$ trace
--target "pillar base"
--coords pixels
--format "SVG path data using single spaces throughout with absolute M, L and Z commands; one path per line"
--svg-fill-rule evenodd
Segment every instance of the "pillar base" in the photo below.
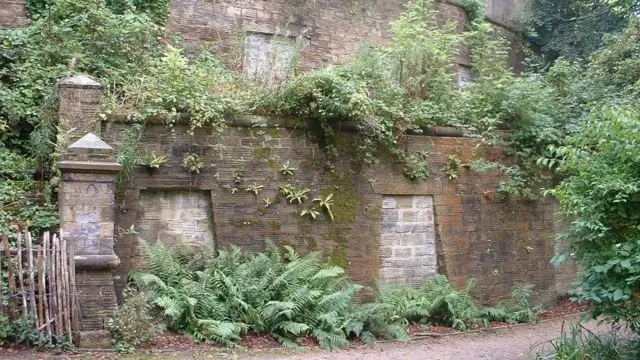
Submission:
M 107 349 L 111 348 L 111 334 L 106 330 L 93 330 L 91 331 L 82 331 L 78 332 L 76 341 L 76 345 L 80 348 L 89 349 Z

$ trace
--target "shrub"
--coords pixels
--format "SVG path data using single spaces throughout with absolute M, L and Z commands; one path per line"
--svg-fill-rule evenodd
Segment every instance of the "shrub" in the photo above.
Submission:
M 144 292 L 131 288 L 127 288 L 124 293 L 124 302 L 118 309 L 114 316 L 108 320 L 106 328 L 110 331 L 115 348 L 120 351 L 126 351 L 133 350 L 150 342 L 163 331 L 163 326 L 157 323 L 157 319 L 152 316 L 152 307 L 148 299 L 148 295 Z
M 608 107 L 593 113 L 576 133 L 567 139 L 567 146 L 553 149 L 560 161 L 559 171 L 570 175 L 552 192 L 556 197 L 564 214 L 576 218 L 567 237 L 569 247 L 556 260 L 560 261 L 572 255 L 584 269 L 573 295 L 575 299 L 590 302 L 593 318 L 604 315 L 615 321 L 625 321 L 633 331 L 640 333 L 640 316 L 638 310 L 640 303 L 640 260 L 637 255 L 640 251 L 638 220 L 640 216 L 640 174 L 637 170 L 640 166 L 640 112 L 635 109 Z

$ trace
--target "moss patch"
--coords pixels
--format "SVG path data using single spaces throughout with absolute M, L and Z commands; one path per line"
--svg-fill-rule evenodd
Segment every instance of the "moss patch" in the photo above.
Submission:
M 340 267 L 346 270 L 349 268 L 346 253 L 346 248 L 347 248 L 345 244 L 342 244 L 335 247 L 332 251 L 329 257 L 329 263 Z
M 331 173 L 326 176 L 326 182 L 327 186 L 320 191 L 320 194 L 323 198 L 333 193 L 334 204 L 331 208 L 334 218 L 334 223 L 351 223 L 355 221 L 359 211 L 360 211 L 360 203 L 355 190 L 355 184 L 352 174 L 346 174 L 342 176 L 334 173 Z
M 282 137 L 283 133 L 282 129 L 277 127 L 267 128 L 267 134 L 273 138 L 278 138 Z
M 270 155 L 270 149 L 267 147 L 257 147 L 254 151 L 254 155 L 256 159 L 268 159 Z

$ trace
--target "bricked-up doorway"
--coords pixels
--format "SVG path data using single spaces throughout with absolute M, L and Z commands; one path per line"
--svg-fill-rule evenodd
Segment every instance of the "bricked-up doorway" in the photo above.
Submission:
M 169 247 L 184 245 L 190 246 L 209 245 L 214 245 L 214 231 L 210 191 L 188 190 L 141 190 L 138 199 L 137 217 L 135 227 L 139 233 L 138 237 L 151 243 L 161 242 Z M 135 269 L 139 262 L 140 252 L 136 251 L 131 259 Z
M 433 196 L 394 196 L 383 196 L 381 216 L 382 216 L 380 250 L 381 257 L 379 277 L 381 282 L 402 282 L 413 285 L 419 284 L 437 273 L 437 263 L 433 200 Z

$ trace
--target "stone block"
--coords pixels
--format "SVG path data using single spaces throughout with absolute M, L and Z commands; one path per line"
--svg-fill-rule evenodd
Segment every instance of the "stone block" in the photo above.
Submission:
M 86 349 L 111 349 L 111 336 L 108 330 L 94 330 L 92 331 L 80 331 L 78 332 L 76 341 L 79 348 Z
M 397 206 L 396 201 L 394 198 L 390 197 L 387 197 L 383 199 L 382 204 L 382 209 L 396 209 Z

